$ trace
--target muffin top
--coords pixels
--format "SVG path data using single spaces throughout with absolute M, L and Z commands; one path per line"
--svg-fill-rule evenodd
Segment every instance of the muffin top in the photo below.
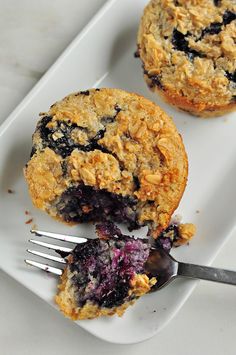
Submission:
M 217 105 L 222 107 L 236 102 L 236 6 L 236 0 L 151 0 L 145 9 L 140 25 L 138 37 L 138 50 L 144 65 L 145 73 L 152 79 L 152 83 L 164 91 L 169 91 L 170 94 L 185 97 L 200 109 Z
M 58 212 L 58 204 L 63 194 L 78 186 L 82 186 L 88 190 L 92 187 L 94 192 L 104 193 L 133 201 L 129 207 L 135 206 L 135 213 L 139 225 L 150 225 L 154 235 L 158 235 L 163 228 L 167 227 L 171 215 L 178 205 L 186 184 L 188 166 L 185 150 L 180 136 L 173 122 L 158 106 L 141 96 L 116 89 L 94 89 L 72 94 L 51 106 L 49 112 L 42 114 L 33 137 L 33 143 L 32 156 L 25 169 L 25 174 L 33 202 L 37 207 L 46 211 L 56 218 L 63 219 Z M 90 191 L 92 201 L 95 194 Z M 84 212 L 89 208 L 87 205 Z

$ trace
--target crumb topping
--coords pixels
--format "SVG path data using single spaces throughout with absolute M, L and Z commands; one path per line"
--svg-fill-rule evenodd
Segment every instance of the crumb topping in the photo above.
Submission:
M 235 103 L 236 91 L 236 48 L 235 44 L 236 38 L 236 0 L 224 0 L 217 2 L 210 0 L 152 0 L 146 7 L 141 21 L 138 38 L 139 53 L 144 65 L 145 73 L 150 81 L 150 85 L 155 85 L 164 92 L 168 91 L 170 96 L 177 96 L 188 99 L 199 111 L 203 110 Z
M 186 184 L 187 174 L 187 159 L 182 140 L 170 118 L 155 104 L 140 96 L 116 89 L 89 90 L 87 94 L 79 93 L 72 94 L 51 106 L 49 112 L 43 113 L 33 137 L 33 144 L 32 157 L 25 169 L 25 175 L 28 182 L 31 196 L 36 206 L 47 211 L 52 215 L 58 217 L 55 207 L 61 195 L 65 190 L 79 185 L 92 186 L 95 190 L 104 189 L 110 193 L 139 200 L 136 209 L 140 225 L 149 224 L 156 230 L 156 234 L 167 226 L 171 215 L 178 205 Z

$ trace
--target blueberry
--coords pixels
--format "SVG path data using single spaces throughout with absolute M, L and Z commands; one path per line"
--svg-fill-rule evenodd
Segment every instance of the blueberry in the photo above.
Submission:
M 151 81 L 150 85 L 149 83 L 150 88 L 152 88 L 156 86 L 160 88 L 161 89 L 163 89 L 163 85 L 162 85 L 160 76 L 158 75 L 150 75 L 148 71 L 144 68 L 144 67 L 143 65 L 143 70 L 144 74 L 148 76 L 148 77 Z
M 236 71 L 233 73 L 227 72 L 226 70 L 226 76 L 228 79 L 228 80 L 233 82 L 236 83 Z
M 134 176 L 133 179 L 135 190 L 139 190 L 140 188 L 140 182 L 138 177 L 136 176 Z
M 194 60 L 195 57 L 202 57 L 204 56 L 202 53 L 198 52 L 195 50 L 190 48 L 187 40 L 186 39 L 190 34 L 183 35 L 181 32 L 176 29 L 174 29 L 172 36 L 172 43 L 173 45 L 176 50 L 182 51 L 187 55 L 190 60 Z
M 80 91 L 79 94 L 87 96 L 91 95 L 90 94 L 89 90 L 85 90 L 87 91 Z
M 39 122 L 37 128 L 38 130 L 39 128 L 40 135 L 43 141 L 48 139 L 48 135 L 50 134 L 50 130 L 46 127 L 48 123 L 52 120 L 52 117 L 50 116 L 44 116 Z
M 134 53 L 134 57 L 137 58 L 141 57 L 140 56 L 139 50 L 137 49 Z
M 30 154 L 30 158 L 32 158 L 32 157 L 36 152 L 37 151 L 35 146 L 33 146 Z
M 163 88 L 160 77 L 159 75 L 155 75 L 151 77 L 152 83 L 154 85 L 160 88 Z
M 232 22 L 232 21 L 236 19 L 236 14 L 230 11 L 226 11 L 223 16 L 222 22 L 217 22 L 210 24 L 207 28 L 202 31 L 202 34 L 200 38 L 201 39 L 206 35 L 214 35 L 220 33 L 222 30 L 223 25 L 225 26 Z
M 114 108 L 117 113 L 117 114 L 122 110 L 117 103 Z
M 216 23 L 209 24 L 211 25 L 202 31 L 202 35 L 201 38 L 205 36 L 207 34 L 211 35 L 218 34 L 222 29 L 222 23 L 214 22 Z
M 234 13 L 230 11 L 226 11 L 223 16 L 223 24 L 226 25 L 230 23 L 236 19 L 236 13 Z
M 53 150 L 58 154 L 65 158 L 71 154 L 74 149 L 78 149 L 86 152 L 91 151 L 97 149 L 102 151 L 108 154 L 108 150 L 104 147 L 98 144 L 98 140 L 103 139 L 105 132 L 105 130 L 98 131 L 96 135 L 92 138 L 90 140 L 87 145 L 82 145 L 74 142 L 71 136 L 74 129 L 78 129 L 88 133 L 87 128 L 78 126 L 75 124 L 73 124 L 69 121 L 57 121 L 54 129 L 46 127 L 48 123 L 53 119 L 49 116 L 45 116 L 40 122 L 38 127 L 42 141 L 43 147 L 48 147 Z M 58 133 L 62 136 L 55 140 L 53 138 L 53 133 Z
M 59 213 L 65 221 L 69 222 L 74 221 L 74 222 L 105 221 L 114 221 L 118 223 L 126 223 L 131 230 L 139 227 L 137 220 L 136 210 L 137 200 L 132 197 L 119 195 L 109 192 L 105 189 L 97 190 L 94 187 L 88 186 L 81 185 L 67 189 L 62 195 L 59 202 L 57 203 L 56 207 Z
M 176 29 L 174 29 L 172 36 L 172 43 L 175 49 L 181 51 L 182 51 L 187 53 L 189 50 L 188 41 L 186 40 L 186 36 Z
M 115 306 L 120 306 L 124 301 L 124 300 L 128 295 L 129 287 L 129 283 L 127 282 L 122 282 L 122 279 L 121 281 L 117 283 L 115 289 L 111 290 L 108 294 L 104 294 L 99 303 L 102 307 L 111 308 Z
M 162 232 L 158 238 L 157 237 L 156 243 L 162 247 L 162 248 L 168 252 L 169 252 L 173 245 L 173 243 L 179 239 L 179 235 L 178 226 L 174 224 L 171 225 L 163 231 Z

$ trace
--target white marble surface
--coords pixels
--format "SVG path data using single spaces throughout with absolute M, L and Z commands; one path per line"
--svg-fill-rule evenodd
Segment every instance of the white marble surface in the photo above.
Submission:
M 235 338 L 236 328 L 236 288 L 212 283 L 201 282 L 179 313 L 166 328 L 152 339 L 143 343 L 129 346 L 119 346 L 106 343 L 95 338 L 82 330 L 72 322 L 64 318 L 57 312 L 16 282 L 0 271 L 0 355 L 30 355 L 34 354 L 57 355 L 70 353 L 75 354 L 131 354 L 190 355 L 210 354 L 219 355 L 225 354 L 230 355 L 236 354 Z M 17 2 L 13 0 L 0 0 L 0 91 L 1 103 L 0 122 L 2 122 L 54 61 L 71 40 L 84 26 L 105 0 L 53 0 L 49 1 L 23 0 Z M 223 248 L 214 263 L 215 266 L 236 269 L 236 233 Z

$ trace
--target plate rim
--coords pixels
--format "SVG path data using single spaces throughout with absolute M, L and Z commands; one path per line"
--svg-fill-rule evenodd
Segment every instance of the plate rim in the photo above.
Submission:
M 42 88 L 40 87 L 45 84 L 54 72 L 63 62 L 70 54 L 73 49 L 79 44 L 89 31 L 93 29 L 96 24 L 105 14 L 108 10 L 118 2 L 118 0 L 107 0 L 83 28 L 74 38 L 69 44 L 62 52 L 54 62 L 37 82 L 29 91 L 15 108 L 0 125 L 0 137 L 4 135 L 4 134 L 12 123 L 16 120 L 18 115 L 28 104 L 32 98 L 37 95 L 38 91 Z M 85 325 L 81 328 L 87 331 L 94 336 L 110 343 L 117 344 L 133 344 L 137 343 L 142 342 L 149 339 L 155 335 L 160 331 L 174 318 L 193 291 L 197 285 L 199 281 L 194 280 L 189 288 L 186 292 L 182 300 L 172 313 L 170 317 L 155 331 L 150 333 L 150 336 L 147 336 L 139 340 L 135 340 L 129 341 L 130 340 L 117 341 L 105 338 L 97 334 L 93 330 L 89 330 Z M 233 227 L 224 240 L 219 248 L 216 252 L 210 259 L 208 265 L 210 265 L 213 261 L 224 245 L 229 239 L 234 231 L 235 227 Z M 42 298 L 31 289 L 20 282 L 12 274 L 7 272 L 2 266 L 0 269 L 19 283 L 29 291 L 38 297 Z M 55 309 L 58 309 L 51 302 L 46 302 L 50 305 Z M 79 325 L 80 326 L 79 322 L 75 322 Z

